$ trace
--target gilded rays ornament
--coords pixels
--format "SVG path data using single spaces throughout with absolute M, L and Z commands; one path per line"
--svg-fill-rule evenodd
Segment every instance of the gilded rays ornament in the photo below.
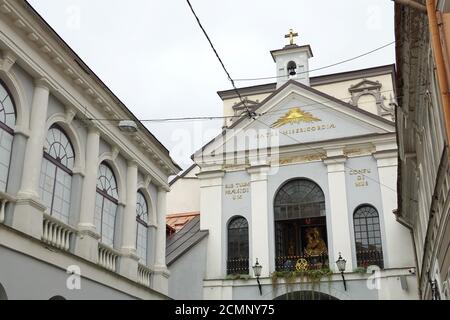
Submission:
M 278 120 L 272 125 L 272 128 L 278 128 L 288 124 L 293 124 L 303 122 L 309 123 L 313 122 L 317 122 L 321 121 L 321 119 L 314 117 L 311 113 L 303 111 L 299 108 L 297 107 L 289 110 L 289 112 Z

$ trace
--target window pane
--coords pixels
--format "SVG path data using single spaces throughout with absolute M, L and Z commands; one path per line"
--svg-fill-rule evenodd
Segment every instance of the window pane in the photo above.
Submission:
M 139 258 L 141 263 L 145 265 L 147 264 L 147 240 L 148 242 L 147 231 L 148 231 L 147 227 L 142 224 L 138 222 L 137 225 L 137 247 L 136 245 L 137 250 L 137 254 Z
M 8 178 L 11 153 L 13 137 L 11 134 L 0 128 L 0 191 L 5 192 Z
M 112 171 L 106 164 L 102 163 L 100 166 L 98 171 L 97 188 L 105 193 L 111 197 L 115 199 L 118 199 L 117 185 L 115 177 Z

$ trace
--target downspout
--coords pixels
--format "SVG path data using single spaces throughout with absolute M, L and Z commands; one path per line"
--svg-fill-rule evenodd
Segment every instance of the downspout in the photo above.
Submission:
M 397 210 L 393 210 L 396 217 L 397 222 L 407 228 L 410 232 L 410 233 L 412 240 L 413 246 L 414 256 L 416 267 L 416 278 L 419 294 L 419 299 L 423 300 L 422 294 L 422 290 L 420 285 L 419 268 L 417 249 L 415 240 L 414 235 L 413 226 L 409 223 L 399 214 Z
M 437 19 L 436 0 L 426 0 L 426 4 L 430 31 L 435 61 L 436 65 L 436 69 L 440 90 L 443 106 L 444 117 L 446 129 L 447 137 L 447 143 L 450 143 L 450 97 L 448 87 L 448 81 L 446 72 L 446 68 L 444 60 L 443 51 L 441 44 L 438 21 Z

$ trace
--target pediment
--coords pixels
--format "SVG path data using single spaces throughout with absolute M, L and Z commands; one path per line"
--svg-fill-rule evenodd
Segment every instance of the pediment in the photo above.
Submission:
M 395 124 L 389 121 L 316 90 L 293 81 L 290 81 L 261 103 L 256 111 L 257 116 L 254 120 L 244 115 L 222 134 L 203 148 L 203 155 L 212 154 L 240 152 L 253 149 L 259 146 L 276 143 L 279 147 L 296 145 L 305 143 L 310 144 L 319 143 L 325 141 L 335 140 L 370 135 L 382 134 L 395 132 Z
M 355 93 L 368 90 L 377 90 L 381 89 L 382 85 L 381 83 L 377 81 L 373 81 L 365 79 L 354 85 L 350 86 L 349 90 L 351 93 Z

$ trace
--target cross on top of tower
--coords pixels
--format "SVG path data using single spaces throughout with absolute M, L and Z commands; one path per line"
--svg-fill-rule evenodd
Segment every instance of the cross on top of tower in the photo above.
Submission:
M 290 42 L 290 45 L 294 45 L 294 38 L 297 37 L 298 37 L 298 33 L 294 32 L 293 29 L 290 29 L 288 34 L 284 36 L 286 37 L 284 38 L 289 38 Z

